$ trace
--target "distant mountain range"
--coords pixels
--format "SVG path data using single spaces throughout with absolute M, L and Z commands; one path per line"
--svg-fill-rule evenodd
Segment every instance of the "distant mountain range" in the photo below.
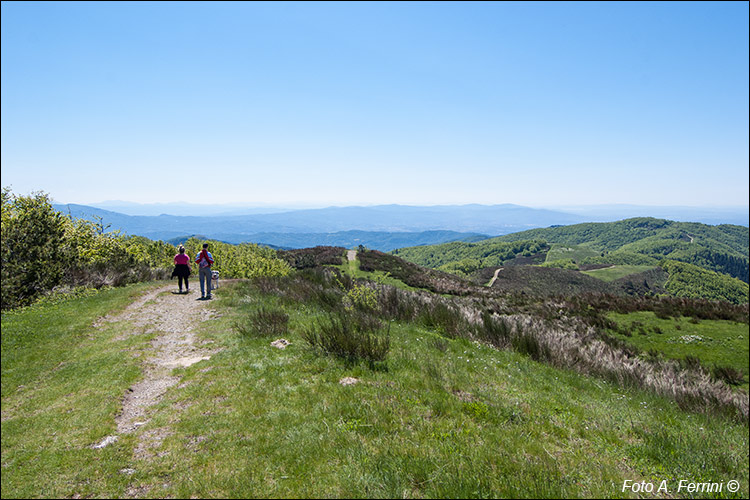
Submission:
M 173 210 L 177 208 L 192 215 L 132 215 L 90 206 L 71 204 L 54 204 L 55 209 L 77 218 L 93 219 L 98 218 L 111 230 L 120 230 L 126 234 L 144 236 L 154 240 L 169 240 L 195 234 L 231 243 L 254 242 L 289 248 L 302 248 L 319 245 L 329 245 L 349 247 L 361 244 L 373 249 L 388 251 L 395 248 L 460 240 L 475 241 L 486 236 L 498 236 L 536 228 L 581 223 L 602 218 L 574 214 L 562 211 L 532 208 L 509 204 L 497 205 L 423 206 L 386 205 L 367 207 L 336 207 L 282 211 L 278 209 L 254 209 L 226 206 L 223 215 L 218 215 L 221 206 L 177 205 L 149 205 Z M 267 213 L 246 213 L 242 215 L 225 215 L 233 210 L 253 210 Z M 733 223 L 744 216 L 739 212 L 723 221 Z M 138 205 L 131 204 L 129 209 L 136 212 Z

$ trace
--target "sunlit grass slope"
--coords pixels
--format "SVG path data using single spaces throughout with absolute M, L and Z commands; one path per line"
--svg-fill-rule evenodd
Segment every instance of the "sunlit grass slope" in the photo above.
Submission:
M 627 314 L 610 313 L 609 317 L 615 321 L 618 328 L 612 334 L 648 353 L 657 352 L 664 356 L 672 359 L 683 360 L 692 358 L 708 369 L 715 367 L 731 367 L 745 375 L 744 380 L 740 385 L 746 389 L 748 388 L 747 376 L 750 371 L 750 359 L 748 339 L 748 324 L 722 320 L 697 320 L 683 317 L 669 318 L 660 318 L 650 311 L 641 311 Z
M 147 340 L 115 341 L 115 326 L 96 333 L 90 325 L 99 315 L 121 307 L 141 286 L 2 316 L 2 498 L 141 495 L 147 497 L 633 497 L 634 493 L 621 491 L 624 480 L 668 482 L 675 497 L 678 481 L 739 481 L 740 491 L 727 497 L 748 497 L 748 426 L 725 418 L 681 411 L 673 401 L 538 363 L 525 356 L 461 339 L 452 340 L 418 324 L 393 322 L 389 325 L 390 351 L 384 362 L 348 361 L 311 350 L 301 336 L 327 315 L 318 304 L 281 298 L 260 285 L 244 282 L 220 287 L 213 305 L 222 315 L 202 325 L 201 337 L 222 349 L 209 360 L 175 371 L 183 378 L 154 409 L 146 427 L 108 447 L 96 451 L 89 446 L 112 432 L 121 395 L 138 376 L 137 362 L 132 356 Z M 292 343 L 283 351 L 270 345 L 274 337 L 242 328 L 262 309 L 280 311 L 288 317 L 283 337 Z M 149 434 L 160 438 L 134 458 L 139 439 Z M 352 386 L 339 383 L 346 376 L 358 379 Z

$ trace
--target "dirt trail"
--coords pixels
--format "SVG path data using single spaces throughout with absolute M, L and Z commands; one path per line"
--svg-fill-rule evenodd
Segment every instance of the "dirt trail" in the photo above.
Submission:
M 117 435 L 131 433 L 148 423 L 148 410 L 161 399 L 169 388 L 179 383 L 180 377 L 172 375 L 173 368 L 189 366 L 200 361 L 208 359 L 215 352 L 200 344 L 193 331 L 200 323 L 211 318 L 215 314 L 208 306 L 210 301 L 196 300 L 199 295 L 195 292 L 183 295 L 176 293 L 176 285 L 170 284 L 152 291 L 139 298 L 118 315 L 104 318 L 97 323 L 100 325 L 105 322 L 129 322 L 134 328 L 125 335 L 156 334 L 146 357 L 143 362 L 143 378 L 129 389 L 124 396 L 122 412 L 116 417 Z M 117 436 L 109 436 L 93 447 L 103 447 L 117 440 Z M 141 436 L 141 441 L 148 439 L 149 432 Z
M 505 268 L 501 267 L 497 269 L 496 269 L 492 278 L 488 285 L 489 288 L 491 288 L 498 277 L 499 272 L 503 270 Z

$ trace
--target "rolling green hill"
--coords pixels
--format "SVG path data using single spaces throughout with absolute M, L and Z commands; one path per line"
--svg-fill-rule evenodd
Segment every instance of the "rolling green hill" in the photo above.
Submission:
M 606 253 L 600 258 L 601 262 L 620 258 L 614 263 L 640 265 L 648 262 L 626 262 L 625 258 L 629 255 L 649 257 L 658 260 L 665 258 L 693 264 L 740 279 L 748 283 L 748 259 L 750 234 L 747 227 L 728 225 L 711 226 L 698 223 L 689 223 L 649 218 L 636 218 L 610 223 L 590 223 L 525 231 L 496 238 L 491 241 L 510 242 L 537 239 L 553 244 L 586 246 L 592 250 Z
M 507 266 L 522 258 L 533 264 L 544 262 L 544 266 L 586 271 L 593 277 L 600 277 L 606 281 L 618 281 L 656 267 L 666 260 L 682 263 L 686 265 L 666 264 L 661 267 L 670 274 L 665 291 L 679 297 L 698 297 L 742 303 L 748 301 L 748 228 L 730 225 L 710 226 L 704 224 L 678 222 L 649 218 L 636 218 L 610 223 L 590 223 L 530 230 L 472 243 L 457 243 L 398 249 L 392 253 L 413 263 L 454 273 L 465 278 L 473 278 L 478 282 L 486 282 L 494 269 Z M 609 266 L 612 271 L 591 271 Z M 558 273 L 561 280 L 574 276 Z M 546 276 L 545 280 L 549 285 L 551 276 Z M 562 285 L 554 288 L 563 289 L 567 287 Z M 666 283 L 654 283 L 660 287 Z

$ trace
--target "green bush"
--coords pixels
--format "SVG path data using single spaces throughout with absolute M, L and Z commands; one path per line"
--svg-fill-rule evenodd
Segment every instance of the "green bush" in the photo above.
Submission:
M 29 196 L 14 196 L 8 188 L 3 188 L 2 195 L 2 310 L 30 304 L 44 292 L 62 283 L 66 262 L 65 256 L 61 251 L 64 243 L 65 231 L 65 218 L 53 209 L 47 195 L 43 193 L 34 193 Z
M 288 331 L 289 315 L 280 309 L 262 307 L 251 315 L 247 320 L 235 323 L 235 329 L 242 335 L 246 337 L 279 336 L 284 334 Z
M 8 187 L 2 190 L 2 309 L 6 310 L 31 304 L 46 294 L 83 287 L 117 286 L 142 281 L 167 278 L 173 266 L 173 257 L 178 251 L 173 245 L 139 236 L 124 236 L 118 231 L 110 231 L 100 218 L 94 220 L 74 219 L 54 210 L 47 194 L 39 192 L 26 196 L 15 196 Z M 278 258 L 275 251 L 252 244 L 231 245 L 213 241 L 209 246 L 216 259 L 215 269 L 224 277 L 249 278 L 264 276 L 287 276 L 291 270 L 290 265 Z M 204 242 L 191 237 L 185 244 L 188 254 L 193 258 L 200 250 Z
M 385 360 L 390 349 L 390 337 L 388 332 L 378 330 L 369 315 L 354 311 L 330 313 L 327 320 L 318 321 L 315 325 L 303 331 L 302 336 L 312 347 L 326 353 L 352 361 L 365 360 L 371 362 L 377 362 Z

